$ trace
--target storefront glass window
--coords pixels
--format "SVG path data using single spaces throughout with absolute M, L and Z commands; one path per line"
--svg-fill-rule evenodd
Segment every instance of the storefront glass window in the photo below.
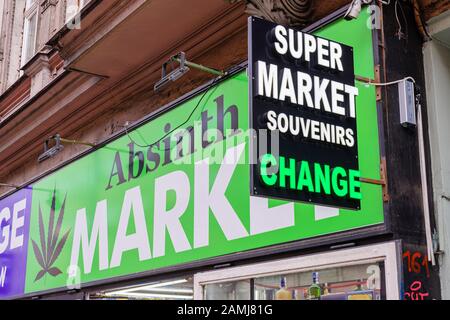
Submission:
M 326 269 L 287 273 L 261 277 L 258 277 L 232 282 L 208 284 L 204 286 L 204 297 L 208 300 L 230 300 L 243 299 L 266 300 L 377 300 L 384 299 L 384 295 L 382 283 L 382 278 L 383 262 L 351 266 L 335 267 Z

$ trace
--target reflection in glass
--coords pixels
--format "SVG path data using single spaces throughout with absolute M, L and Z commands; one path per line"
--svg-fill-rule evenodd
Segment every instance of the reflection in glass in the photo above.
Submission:
M 255 300 L 273 300 L 277 299 L 306 300 L 367 300 L 380 299 L 381 288 L 379 279 L 380 275 L 379 270 L 381 269 L 376 265 L 357 265 L 319 270 L 266 277 L 255 278 L 254 295 Z
M 251 289 L 250 280 L 243 280 L 245 281 L 228 282 L 224 283 L 210 284 L 205 286 L 205 300 L 249 300 L 250 298 Z

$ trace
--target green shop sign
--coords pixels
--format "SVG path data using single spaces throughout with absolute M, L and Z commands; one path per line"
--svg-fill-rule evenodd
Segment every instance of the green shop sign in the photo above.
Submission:
M 25 288 L 25 294 L 106 280 L 244 251 L 380 224 L 384 222 L 382 194 L 381 186 L 361 183 L 361 208 L 357 210 L 333 209 L 308 204 L 254 196 L 250 194 L 248 79 L 244 70 L 201 92 L 115 140 L 33 184 Z M 357 100 L 358 149 L 359 169 L 363 178 L 379 179 L 379 166 L 380 160 L 375 89 L 356 82 L 359 93 Z M 349 22 L 337 22 L 319 31 L 320 36 L 342 42 L 355 48 L 355 74 L 373 79 L 371 31 L 366 28 L 364 18 Z

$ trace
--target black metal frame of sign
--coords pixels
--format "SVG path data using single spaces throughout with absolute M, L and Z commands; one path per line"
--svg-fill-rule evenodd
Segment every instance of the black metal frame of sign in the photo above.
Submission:
M 320 64 L 317 52 L 310 52 L 310 58 L 305 60 L 303 56 L 295 60 L 290 53 L 282 55 L 275 48 L 275 30 L 277 24 L 254 17 L 249 17 L 249 39 L 248 48 L 250 128 L 255 129 L 251 144 L 251 194 L 257 196 L 284 199 L 350 209 L 360 209 L 360 198 L 350 196 L 350 192 L 345 195 L 328 192 L 318 184 L 314 169 L 316 163 L 321 169 L 330 168 L 330 178 L 337 167 L 341 173 L 343 168 L 346 172 L 335 179 L 340 187 L 349 184 L 344 178 L 351 172 L 359 172 L 355 103 L 356 96 L 347 95 L 338 104 L 346 111 L 344 115 L 330 112 L 329 108 L 317 108 L 324 101 L 311 98 L 315 106 L 307 105 L 306 94 L 300 99 L 302 93 L 296 92 L 297 101 L 285 97 L 281 98 L 261 94 L 261 81 L 258 85 L 261 61 L 268 67 L 264 71 L 266 80 L 269 74 L 269 65 L 276 66 L 279 96 L 281 92 L 282 82 L 293 84 L 292 90 L 300 90 L 298 84 L 301 78 L 296 78 L 299 73 L 306 74 L 313 80 L 326 79 L 327 83 L 335 82 L 350 88 L 355 86 L 353 48 L 327 40 L 341 49 L 341 68 L 323 68 L 323 50 Z M 279 166 L 281 157 L 286 159 L 286 166 L 292 163 L 290 159 L 295 159 L 296 167 L 295 173 L 297 180 L 291 184 L 290 176 L 282 178 L 284 186 L 280 185 L 280 169 L 262 171 L 261 161 L 264 155 L 273 153 Z M 315 184 L 314 189 L 302 187 L 292 188 L 299 184 L 300 175 L 304 174 L 301 168 L 302 162 L 308 162 L 312 180 Z M 348 144 L 336 142 L 337 127 L 342 132 L 348 129 L 353 135 L 353 143 Z M 273 185 L 268 184 L 262 177 L 262 172 L 269 172 L 274 175 L 278 172 L 278 182 Z M 271 131 L 279 132 L 279 141 L 278 154 L 271 146 Z M 325 94 L 331 102 L 336 92 L 329 86 Z M 293 82 L 282 80 L 285 69 L 292 75 Z M 312 124 L 316 124 L 314 130 L 327 128 L 328 132 L 311 132 Z M 333 135 L 333 141 L 327 140 L 324 136 Z M 314 40 L 323 42 L 323 38 L 314 36 Z M 262 130 L 268 133 L 265 137 L 259 134 Z M 349 116 L 351 112 L 351 103 L 353 103 L 353 116 Z M 280 124 L 290 130 L 280 130 Z M 259 136 L 263 137 L 268 141 L 259 141 Z M 357 176 L 357 188 L 361 187 Z M 321 180 L 325 171 L 321 171 Z M 276 117 L 283 114 L 283 119 Z M 273 129 L 277 122 L 279 127 Z M 274 88 L 272 85 L 263 88 Z M 303 40 L 306 34 L 302 32 Z M 290 39 L 287 32 L 286 39 Z M 299 43 L 295 43 L 298 49 Z M 315 92 L 313 87 L 311 94 Z

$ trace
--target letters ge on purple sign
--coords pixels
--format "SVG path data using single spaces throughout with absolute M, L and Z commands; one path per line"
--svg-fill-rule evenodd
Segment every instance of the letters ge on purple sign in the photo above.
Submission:
M 31 197 L 32 191 L 30 187 L 17 192 L 10 196 L 0 200 L 0 299 L 4 299 L 10 297 L 24 294 L 27 255 L 28 247 L 29 229 L 31 202 Z

